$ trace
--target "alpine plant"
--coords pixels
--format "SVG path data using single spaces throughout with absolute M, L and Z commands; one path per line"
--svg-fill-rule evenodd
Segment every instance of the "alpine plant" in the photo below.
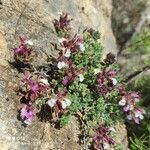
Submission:
M 22 95 L 20 102 L 19 116 L 23 124 L 30 125 L 36 118 L 38 113 L 42 111 L 43 106 L 47 106 L 51 111 L 47 112 L 51 116 L 51 122 L 55 123 L 59 122 L 62 126 L 66 124 L 71 116 L 77 116 L 81 123 L 82 121 L 81 130 L 82 137 L 93 140 L 86 140 L 94 145 L 94 149 L 107 149 L 108 145 L 112 146 L 116 145 L 115 140 L 111 135 L 111 130 L 116 122 L 120 121 L 125 116 L 125 120 L 131 121 L 136 124 L 140 124 L 140 122 L 144 117 L 145 112 L 143 108 L 138 108 L 138 102 L 140 101 L 141 97 L 139 92 L 130 91 L 126 91 L 123 81 L 119 75 L 119 71 L 115 66 L 117 65 L 115 57 L 112 53 L 108 53 L 104 59 L 102 59 L 103 48 L 100 43 L 100 33 L 92 29 L 87 29 L 83 31 L 83 34 L 75 34 L 71 33 L 70 23 L 73 19 L 66 13 L 60 13 L 60 18 L 54 20 L 54 24 L 58 37 L 58 43 L 59 51 L 58 56 L 47 63 L 53 65 L 39 66 L 33 66 L 32 69 L 28 68 L 24 68 L 24 70 L 20 84 L 20 91 Z M 12 49 L 14 56 L 14 60 L 23 63 L 31 63 L 30 61 L 35 51 L 32 49 L 33 43 L 31 40 L 27 40 L 23 37 L 19 37 L 19 46 Z M 94 134 L 91 134 L 90 130 L 94 130 Z M 116 117 L 112 118 L 112 115 L 119 115 Z M 87 129 L 86 130 L 83 135 L 83 129 Z M 42 71 L 38 68 L 43 68 Z M 113 93 L 117 93 L 114 96 Z

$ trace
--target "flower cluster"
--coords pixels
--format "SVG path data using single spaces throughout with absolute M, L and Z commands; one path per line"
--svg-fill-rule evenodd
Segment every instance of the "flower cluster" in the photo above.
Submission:
M 54 22 L 54 26 L 56 30 L 56 32 L 62 31 L 66 31 L 70 30 L 70 22 L 72 21 L 72 17 L 71 19 L 68 14 L 63 12 L 59 14 L 61 15 L 60 16 L 59 20 L 55 19 Z
M 97 80 L 96 78 L 97 84 L 96 86 L 98 91 L 102 96 L 105 96 L 108 92 L 112 91 L 114 87 L 117 83 L 117 79 L 115 77 L 117 73 L 117 72 L 113 70 L 109 70 L 107 71 L 104 69 L 103 71 L 97 74 Z
M 27 60 L 31 54 L 32 53 L 32 49 L 28 46 L 32 46 L 33 44 L 33 42 L 29 40 L 24 39 L 26 38 L 20 37 L 19 36 L 20 43 L 21 44 L 17 47 L 13 49 L 14 53 L 15 60 L 16 59 L 22 59 Z
M 60 92 L 52 98 L 47 101 L 47 103 L 52 109 L 53 107 L 54 112 L 57 112 L 58 113 L 65 110 L 65 109 L 71 105 L 71 100 L 66 97 L 66 93 L 64 92 Z
M 59 41 L 61 46 L 61 51 L 59 56 L 58 59 L 57 67 L 60 69 L 65 68 L 64 78 L 63 79 L 62 84 L 65 86 L 72 82 L 72 80 L 73 82 L 78 75 L 80 80 L 81 82 L 85 79 L 84 78 L 82 74 L 84 72 L 84 68 L 78 69 L 75 68 L 75 66 L 70 58 L 72 54 L 78 52 L 78 51 L 80 48 L 82 52 L 84 48 L 85 49 L 83 45 L 83 39 L 80 35 L 76 35 L 70 40 L 65 38 L 61 38 Z
M 126 119 L 134 121 L 137 124 L 141 123 L 140 122 L 144 117 L 145 111 L 137 106 L 137 104 L 140 100 L 140 96 L 138 92 L 133 92 L 135 91 L 129 92 L 127 92 L 124 87 L 124 85 L 117 84 L 118 82 L 116 78 L 117 72 L 113 70 L 106 70 L 107 67 L 105 68 L 101 71 L 103 72 L 98 72 L 97 70 L 97 78 L 96 80 L 97 84 L 96 86 L 99 93 L 103 96 L 105 96 L 113 90 L 115 90 L 119 93 L 119 97 L 121 97 L 121 99 L 118 104 L 123 107 L 123 111 L 126 115 Z M 115 58 L 113 54 L 109 53 L 104 60 L 106 66 L 108 66 L 114 63 L 115 62 Z
M 138 92 L 134 92 L 134 91 L 132 92 L 128 92 L 124 93 L 119 102 L 119 105 L 123 107 L 123 110 L 126 114 L 127 119 L 130 120 L 134 121 L 137 125 L 138 124 L 140 123 L 140 119 L 141 120 L 145 117 L 142 115 L 146 113 L 145 112 L 144 109 L 140 108 L 137 107 L 137 102 L 141 101 L 140 100 L 140 96 Z
M 108 128 L 102 125 L 101 125 L 96 129 L 96 133 L 93 138 L 94 146 L 96 149 L 108 149 L 109 147 L 109 145 L 114 145 L 115 143 L 115 142 L 111 136 L 110 137 L 111 128 Z
M 32 76 L 29 72 L 25 72 L 25 74 L 22 80 L 21 84 L 22 86 L 23 96 L 26 100 L 23 102 L 21 102 L 21 107 L 19 113 L 20 111 L 20 116 L 24 123 L 28 125 L 30 125 L 32 122 L 35 116 L 36 110 L 36 108 L 34 108 L 33 103 L 39 98 L 46 96 L 50 93 L 50 89 L 49 84 L 47 79 L 45 79 L 38 75 L 39 76 Z
M 68 63 L 68 67 L 66 68 L 65 69 L 64 80 L 63 78 L 62 84 L 65 86 L 72 82 L 72 80 L 73 82 L 78 75 L 80 81 L 81 83 L 84 79 L 83 75 L 81 74 L 84 72 L 84 68 L 82 68 L 78 70 L 77 70 L 71 61 Z
M 32 76 L 31 74 L 25 73 L 25 75 L 23 79 L 22 80 L 23 87 L 25 87 L 26 97 L 31 100 L 34 100 L 41 96 L 43 96 L 43 95 L 48 93 L 49 91 L 49 85 L 48 80 L 43 78 L 44 77 L 38 76 Z

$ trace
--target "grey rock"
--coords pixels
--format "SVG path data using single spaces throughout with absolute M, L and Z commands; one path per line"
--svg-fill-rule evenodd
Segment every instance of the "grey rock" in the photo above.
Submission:
M 118 47 L 120 50 L 118 51 L 121 51 L 124 47 L 126 43 L 132 36 L 132 35 L 135 31 L 135 29 L 139 21 L 140 21 L 142 12 L 145 10 L 146 4 L 148 0 L 116 0 L 112 0 L 113 9 L 112 12 L 112 27 L 114 35 L 115 35 Z

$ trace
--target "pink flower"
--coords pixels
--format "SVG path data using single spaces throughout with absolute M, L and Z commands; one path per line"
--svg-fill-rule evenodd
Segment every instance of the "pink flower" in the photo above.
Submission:
M 67 63 L 67 67 L 65 69 L 64 79 L 62 80 L 62 84 L 65 86 L 72 82 L 76 79 L 76 78 L 78 75 L 81 80 L 82 82 L 84 78 L 84 76 L 83 78 L 81 74 L 84 72 L 85 69 L 84 68 L 78 69 L 76 69 L 73 63 L 71 62 L 73 61 L 68 61 Z
M 136 124 L 140 124 L 140 119 L 138 118 L 133 118 L 133 120 Z
M 139 108 L 134 108 L 134 110 L 128 112 L 127 119 L 132 121 L 137 124 L 140 124 L 140 119 L 141 121 L 144 117 L 143 114 L 144 116 L 145 112 L 143 109 Z
M 122 91 L 121 93 L 122 99 L 123 100 L 119 101 L 119 105 L 123 107 L 123 110 L 126 115 L 127 119 L 132 121 L 137 124 L 141 123 L 140 122 L 140 120 L 141 120 L 145 117 L 142 115 L 146 112 L 142 110 L 144 109 L 138 108 L 136 103 L 138 102 L 140 97 L 138 92 L 128 92 L 128 93 L 123 90 L 124 91 L 122 95 Z
M 64 78 L 62 82 L 62 83 L 65 87 L 68 83 L 68 79 L 66 78 Z
M 15 55 L 22 55 L 24 51 L 24 49 L 22 48 L 14 48 L 14 51 Z
M 68 58 L 69 56 L 70 58 L 71 53 L 77 52 L 80 48 L 80 46 L 83 42 L 83 38 L 79 35 L 76 34 L 71 40 L 63 38 L 64 39 L 59 40 L 60 42 L 61 47 L 63 51 L 63 55 Z
M 36 83 L 34 85 L 34 82 L 31 86 L 31 92 L 36 93 L 39 91 L 40 87 L 40 85 Z
M 29 94 L 31 99 L 35 99 L 39 96 L 45 94 L 43 93 L 47 93 L 48 89 L 48 86 L 46 85 L 41 84 L 37 82 L 38 83 L 33 83 L 29 85 Z
M 32 100 L 34 100 L 40 96 L 45 94 L 48 93 L 50 88 L 49 87 L 46 82 L 46 84 L 45 85 L 42 81 L 41 83 L 41 78 L 37 77 L 37 78 L 33 80 L 31 75 L 26 73 L 25 76 L 22 81 L 23 82 L 23 86 L 26 86 L 26 90 L 28 97 Z
M 127 105 L 123 107 L 124 112 L 130 111 L 129 110 L 130 106 L 128 105 Z
M 140 96 L 138 92 L 134 92 L 134 91 L 130 93 L 131 97 L 136 98 L 140 98 Z
M 33 107 L 28 105 L 24 104 L 20 110 L 20 117 L 23 119 L 24 123 L 28 124 L 29 126 L 31 124 L 35 115 L 33 111 Z
M 32 49 L 30 48 L 28 48 L 28 44 L 27 44 L 25 39 L 21 37 L 19 37 L 20 41 L 20 45 L 16 48 L 13 49 L 14 53 L 14 56 L 18 58 L 22 58 L 26 59 L 31 55 Z

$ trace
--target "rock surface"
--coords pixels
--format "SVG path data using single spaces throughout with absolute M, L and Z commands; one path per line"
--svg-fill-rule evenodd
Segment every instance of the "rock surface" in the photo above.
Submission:
M 23 1 L 15 0 L 3 0 L 0 9 L 0 29 L 5 35 L 6 40 L 7 38 L 8 47 L 11 48 L 13 44 L 16 44 L 16 40 L 19 35 L 24 35 L 34 40 L 38 52 L 39 51 L 44 50 L 50 52 L 52 51 L 50 42 L 56 40 L 54 32 L 54 28 L 52 23 L 54 18 L 58 17 L 58 12 L 62 11 L 67 12 L 75 19 L 72 24 L 77 32 L 81 29 L 85 29 L 87 27 L 93 28 L 100 31 L 102 36 L 102 42 L 107 51 L 112 51 L 116 54 L 116 48 L 115 39 L 112 33 L 111 26 L 111 12 L 112 8 L 111 4 L 111 0 L 108 1 L 104 0 L 99 1 L 95 0 L 96 1 L 90 0 L 85 1 L 75 0 L 57 0 L 57 2 L 54 0 L 21 0 Z
M 72 26 L 74 26 L 75 30 L 79 31 L 87 27 L 92 27 L 95 29 L 100 31 L 102 35 L 102 41 L 103 45 L 107 51 L 111 51 L 116 54 L 117 52 L 116 46 L 115 39 L 112 32 L 111 25 L 111 13 L 112 7 L 111 0 L 87 0 L 85 1 L 77 0 L 22 0 L 1 0 L 0 3 L 0 71 L 0 111 L 1 109 L 0 118 L 0 149 L 3 150 L 80 150 L 84 149 L 77 144 L 78 134 L 78 123 L 74 120 L 68 127 L 58 130 L 50 126 L 50 124 L 37 121 L 27 128 L 23 127 L 20 122 L 16 119 L 19 100 L 18 102 L 19 97 L 17 96 L 15 91 L 18 83 L 17 72 L 10 68 L 7 62 L 10 58 L 11 55 L 9 50 L 17 44 L 17 40 L 19 35 L 24 35 L 28 38 L 33 40 L 35 46 L 34 48 L 39 52 L 40 58 L 44 58 L 44 54 L 42 51 L 49 53 L 53 53 L 50 42 L 57 41 L 57 40 L 52 22 L 54 18 L 58 17 L 57 13 L 60 11 L 68 12 L 74 19 Z M 122 133 L 124 138 L 126 138 L 126 130 Z M 125 149 L 127 149 L 127 144 L 125 144 Z
M 142 45 L 144 46 L 143 47 L 138 46 L 136 49 L 138 50 L 131 51 L 130 49 L 136 45 L 138 45 L 139 44 L 134 42 L 136 41 L 133 41 L 140 35 L 144 35 L 146 36 L 141 39 L 139 39 L 139 43 L 144 43 L 145 38 L 147 41 L 150 40 L 150 1 L 147 1 L 147 3 L 145 3 L 145 9 L 141 12 L 139 16 L 138 21 L 134 27 L 134 32 L 133 32 L 131 37 L 124 43 L 123 47 L 124 47 L 119 54 L 118 60 L 122 69 L 122 72 L 127 74 L 126 75 L 130 74 L 135 71 L 138 70 L 146 65 L 144 61 L 150 58 L 150 49 L 147 47 L 149 47 L 147 43 L 147 46 Z M 149 50 L 146 50 L 146 46 L 147 48 Z M 129 73 L 126 73 L 127 71 Z M 134 46 L 133 44 L 134 43 Z
M 112 14 L 112 27 L 114 34 L 115 35 L 118 47 L 120 50 L 121 51 L 124 47 L 124 46 L 128 40 L 132 37 L 132 35 L 135 31 L 135 29 L 137 25 L 141 18 L 142 11 L 144 11 L 146 6 L 146 2 L 149 0 L 117 0 L 112 0 L 113 9 Z
M 8 60 L 9 56 L 7 45 L 6 39 L 5 39 L 3 34 L 2 33 L 1 31 L 0 33 L 0 59 L 1 57 L 0 62 L 0 66 L 6 67 L 7 65 L 8 67 L 8 63 L 6 59 L 7 58 Z

